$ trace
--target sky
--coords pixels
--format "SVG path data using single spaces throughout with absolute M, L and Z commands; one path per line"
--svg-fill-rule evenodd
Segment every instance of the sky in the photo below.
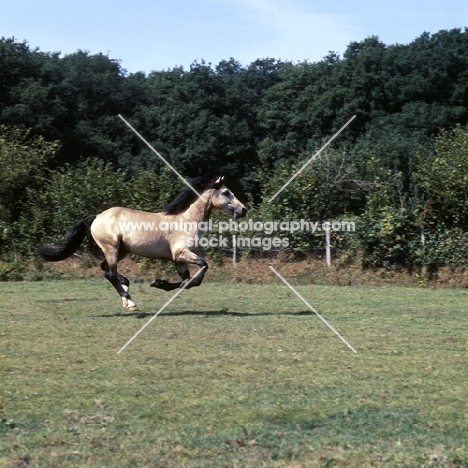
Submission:
M 233 58 L 245 66 L 260 58 L 272 58 L 284 61 L 301 62 L 318 62 L 332 50 L 341 56 L 352 41 L 361 41 L 370 36 L 377 36 L 386 44 L 408 44 L 425 32 L 435 33 L 442 29 L 468 28 L 468 0 L 195 0 L 134 0 L 130 1 L 108 0 L 82 0 L 70 2 L 66 0 L 0 0 L 0 37 L 13 38 L 20 42 L 27 41 L 30 47 L 45 52 L 60 52 L 63 56 L 83 49 L 91 54 L 102 53 L 118 61 L 128 73 L 159 71 L 181 66 L 188 71 L 192 63 L 204 61 L 216 65 L 221 61 Z

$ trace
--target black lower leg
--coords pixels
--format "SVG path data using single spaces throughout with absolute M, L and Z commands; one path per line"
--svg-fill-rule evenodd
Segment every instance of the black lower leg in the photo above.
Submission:
M 167 291 L 171 291 L 179 288 L 182 282 L 171 283 L 165 280 L 157 278 L 152 281 L 150 286 L 155 288 L 160 289 Z M 182 279 L 183 280 L 190 278 L 190 274 L 186 263 L 176 262 L 175 266 L 177 271 Z
M 130 300 L 131 298 L 128 292 L 123 289 L 121 282 L 117 273 L 109 272 L 111 271 L 107 270 L 104 275 L 107 280 L 112 284 L 121 297 L 123 297 Z
M 123 285 L 129 288 L 130 282 L 127 278 L 122 275 L 118 273 L 117 272 L 117 277 L 121 285 Z
M 181 283 L 182 282 L 175 283 L 171 283 L 165 280 L 164 280 L 157 278 L 151 282 L 150 287 L 155 287 L 153 288 L 161 289 L 167 291 L 171 291 L 179 288 Z
M 208 264 L 202 259 L 200 258 L 196 263 L 200 268 L 201 269 L 191 282 L 189 278 L 182 281 L 180 287 L 182 287 L 190 281 L 190 283 L 185 287 L 188 289 L 199 286 L 202 282 L 208 268 Z
M 119 273 L 118 272 L 116 273 L 119 283 L 122 285 L 129 287 L 130 283 L 130 281 L 125 277 Z M 108 271 L 108 266 L 107 261 L 104 260 L 100 265 L 100 267 L 105 273 L 105 277 L 113 284 L 112 282 L 106 275 Z

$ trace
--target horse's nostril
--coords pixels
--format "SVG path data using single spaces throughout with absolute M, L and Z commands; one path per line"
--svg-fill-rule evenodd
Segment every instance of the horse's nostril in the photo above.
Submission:
M 245 214 L 247 213 L 247 210 L 244 206 L 242 209 L 242 213 Z

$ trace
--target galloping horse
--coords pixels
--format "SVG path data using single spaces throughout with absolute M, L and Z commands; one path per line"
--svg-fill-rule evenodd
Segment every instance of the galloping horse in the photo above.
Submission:
M 223 183 L 223 177 L 209 179 L 198 177 L 189 181 L 196 192 L 189 186 L 159 212 L 146 212 L 120 207 L 113 207 L 97 215 L 89 216 L 77 222 L 68 233 L 65 241 L 56 246 L 43 246 L 38 249 L 39 254 L 45 261 L 61 261 L 73 255 L 89 232 L 104 254 L 105 259 L 101 264 L 105 278 L 109 280 L 121 297 L 123 306 L 130 310 L 139 310 L 129 295 L 129 280 L 117 272 L 117 263 L 131 253 L 144 257 L 172 261 L 182 281 L 174 283 L 159 279 L 154 279 L 150 286 L 168 291 L 184 287 L 189 288 L 200 285 L 208 267 L 204 259 L 191 251 L 188 246 L 195 236 L 199 234 L 200 223 L 209 219 L 212 209 L 217 208 L 231 213 L 236 217 L 245 216 L 247 209 Z M 191 280 L 188 264 L 198 265 L 202 271 Z

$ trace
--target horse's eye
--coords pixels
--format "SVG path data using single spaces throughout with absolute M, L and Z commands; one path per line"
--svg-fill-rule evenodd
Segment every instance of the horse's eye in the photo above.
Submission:
M 225 189 L 224 189 L 220 191 L 222 192 L 221 193 L 226 196 L 229 194 L 229 190 Z

